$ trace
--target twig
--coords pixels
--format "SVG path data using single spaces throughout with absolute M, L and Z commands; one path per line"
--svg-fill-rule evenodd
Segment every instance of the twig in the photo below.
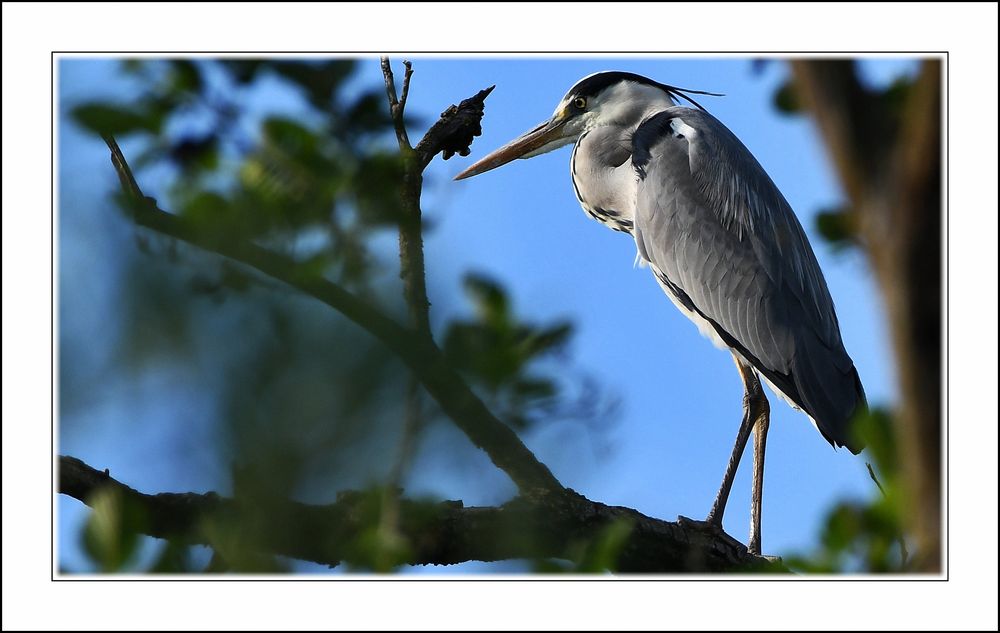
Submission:
M 866 462 L 867 469 L 871 478 L 883 496 L 883 498 L 887 496 L 882 486 L 876 476 L 874 472 L 870 462 Z
M 394 108 L 398 104 L 397 93 L 395 88 L 394 79 L 388 56 L 381 56 L 380 61 L 386 86 L 387 98 L 392 108 Z
M 404 59 L 403 64 L 405 68 L 404 74 L 404 78 L 401 95 L 399 101 L 401 114 L 407 102 L 408 95 L 411 77 L 413 73 L 412 68 L 412 63 Z
M 413 330 L 402 326 L 340 286 L 300 266 L 290 258 L 247 241 L 207 233 L 186 219 L 159 209 L 152 198 L 145 197 L 136 185 L 136 191 L 125 190 L 131 199 L 133 217 L 137 224 L 239 262 L 290 286 L 338 311 L 380 340 L 413 371 L 429 394 L 475 445 L 485 451 L 496 466 L 508 474 L 523 493 L 539 490 L 558 490 L 562 487 L 546 466 L 539 461 L 508 426 L 494 416 L 447 361 L 439 348 L 426 337 L 416 336 Z M 107 141 L 114 164 L 123 183 L 129 180 L 123 175 L 131 173 L 125 159 L 112 137 Z
M 883 487 L 880 483 L 876 475 L 870 462 L 866 462 L 866 467 L 871 478 L 884 498 L 888 497 Z M 897 539 L 901 550 L 901 565 L 904 569 L 908 562 L 908 551 L 906 547 L 905 540 L 901 534 Z
M 380 60 L 386 87 L 387 96 L 398 142 L 401 150 L 405 153 L 412 150 L 403 121 L 403 110 L 405 106 L 405 100 L 408 89 L 410 70 L 408 66 L 404 79 L 404 96 L 402 101 L 398 100 L 391 65 L 387 56 L 382 56 Z
M 459 500 L 429 504 L 403 500 L 400 505 L 400 529 L 412 545 L 402 563 L 448 565 L 474 560 L 487 561 L 515 559 L 572 558 L 577 545 L 590 543 L 601 537 L 611 525 L 625 521 L 633 527 L 616 561 L 618 573 L 757 572 L 788 572 L 780 562 L 749 554 L 743 545 L 722 532 L 706 530 L 689 521 L 668 522 L 650 518 L 634 510 L 597 503 L 568 490 L 526 498 L 521 496 L 499 507 L 465 507 Z M 334 503 L 320 506 L 289 501 L 269 502 L 265 511 L 251 500 L 225 498 L 216 494 L 178 493 L 143 494 L 70 456 L 59 457 L 59 492 L 89 504 L 95 491 L 105 489 L 117 490 L 124 502 L 138 508 L 145 516 L 141 533 L 191 544 L 212 544 L 210 527 L 220 521 L 241 525 L 241 535 L 263 552 L 334 566 L 351 557 L 358 538 L 370 527 L 364 522 L 366 494 L 358 492 L 341 492 Z
M 118 176 L 123 191 L 131 198 L 141 200 L 143 196 L 131 170 L 124 157 L 114 137 L 109 135 L 102 136 L 111 151 L 112 162 Z

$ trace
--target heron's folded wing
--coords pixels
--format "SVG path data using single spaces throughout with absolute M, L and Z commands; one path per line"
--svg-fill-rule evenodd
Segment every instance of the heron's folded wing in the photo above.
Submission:
M 674 107 L 656 115 L 640 126 L 633 138 L 633 164 L 639 176 L 635 218 L 635 235 L 639 251 L 660 273 L 662 282 L 714 326 L 722 338 L 755 365 L 770 381 L 814 418 L 826 438 L 839 444 L 847 444 L 846 423 L 863 395 L 853 363 L 844 349 L 832 300 L 813 252 L 799 222 L 777 188 L 743 144 L 715 118 L 703 111 Z

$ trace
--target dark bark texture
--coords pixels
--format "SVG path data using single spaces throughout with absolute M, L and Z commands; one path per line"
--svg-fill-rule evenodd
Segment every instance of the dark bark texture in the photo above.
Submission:
M 618 557 L 616 569 L 619 573 L 786 572 L 779 561 L 749 554 L 745 546 L 729 536 L 692 521 L 667 522 L 645 516 L 635 510 L 593 502 L 569 489 L 520 496 L 499 507 L 465 507 L 459 500 L 431 504 L 400 500 L 398 529 L 411 545 L 403 562 L 416 565 L 450 565 L 468 561 L 553 558 L 571 559 L 578 555 L 578 546 L 599 539 L 610 526 L 624 520 L 631 528 Z M 178 493 L 143 494 L 73 457 L 59 457 L 59 491 L 87 504 L 98 490 L 115 490 L 124 502 L 141 511 L 145 534 L 188 544 L 212 545 L 212 527 L 220 522 L 237 523 L 246 531 L 247 540 L 267 549 L 259 554 L 276 554 L 332 566 L 342 563 L 367 528 L 366 494 L 344 491 L 329 505 L 312 505 L 289 501 L 271 501 L 267 503 L 222 497 L 216 494 Z

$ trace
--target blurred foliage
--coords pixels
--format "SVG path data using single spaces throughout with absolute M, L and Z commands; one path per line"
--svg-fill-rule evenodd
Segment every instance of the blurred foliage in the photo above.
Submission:
M 817 230 L 820 234 L 831 246 L 836 251 L 841 251 L 851 246 L 856 246 L 858 233 L 855 224 L 856 220 L 852 210 L 848 207 L 840 207 L 820 210 L 817 214 L 816 219 Z
M 566 558 L 534 561 L 533 572 L 548 574 L 605 574 L 615 572 L 618 568 L 618 560 L 632 531 L 633 525 L 628 519 L 621 518 L 607 526 L 593 538 L 588 540 L 576 540 L 568 543 Z
M 355 70 L 355 60 L 133 60 L 124 61 L 123 69 L 143 87 L 137 97 L 125 102 L 92 101 L 75 105 L 70 114 L 81 127 L 96 133 L 143 137 L 147 148 L 131 159 L 133 168 L 168 167 L 174 176 L 162 205 L 194 221 L 204 232 L 230 239 L 256 239 L 294 255 L 306 255 L 317 272 L 333 274 L 342 283 L 364 288 L 372 260 L 366 240 L 372 231 L 397 223 L 401 209 L 397 188 L 384 185 L 398 179 L 402 169 L 396 152 L 377 140 L 392 126 L 378 90 L 365 91 L 352 98 L 345 97 L 345 84 Z M 294 115 L 256 111 L 243 101 L 276 81 L 305 99 Z
M 870 127 L 864 133 L 891 138 L 900 123 L 904 105 L 913 85 L 913 78 L 908 76 L 900 76 L 884 87 L 864 85 L 867 96 L 880 106 L 877 110 L 887 114 L 887 120 L 869 121 Z M 837 251 L 844 251 L 851 247 L 861 245 L 856 217 L 848 205 L 844 204 L 837 207 L 820 210 L 816 216 L 816 229 L 833 247 Z M 790 116 L 799 116 L 806 115 L 792 77 L 787 77 L 773 93 L 772 102 L 777 112 Z M 771 60 L 755 60 L 751 65 L 752 72 L 759 75 L 769 64 Z M 863 75 L 859 75 L 859 79 L 864 80 Z
M 101 336 L 88 341 L 60 342 L 61 391 L 74 384 L 93 390 L 127 382 L 132 390 L 150 375 L 181 375 L 200 392 L 178 394 L 169 415 L 178 428 L 165 432 L 178 471 L 201 467 L 247 509 L 237 517 L 208 526 L 213 561 L 206 565 L 204 548 L 137 537 L 143 519 L 115 498 L 99 499 L 84 534 L 84 550 L 97 570 L 162 573 L 211 572 L 281 572 L 295 569 L 291 561 L 257 554 L 261 535 L 255 518 L 272 513 L 285 498 L 328 504 L 339 490 L 362 490 L 362 532 L 346 562 L 350 569 L 389 571 L 396 568 L 410 546 L 382 518 L 385 480 L 397 455 L 402 430 L 406 371 L 379 343 L 332 310 L 240 265 L 148 231 L 136 229 L 113 252 L 99 255 L 119 262 L 121 270 L 114 283 L 115 311 Z M 303 274 L 331 278 L 391 314 L 403 315 L 395 253 L 381 261 L 375 238 L 393 231 L 400 218 L 401 169 L 382 84 L 367 89 L 349 85 L 358 66 L 356 60 L 146 59 L 123 60 L 120 67 L 134 94 L 67 105 L 72 122 L 92 134 L 116 134 L 145 193 L 219 242 L 250 240 L 293 258 Z M 585 400 L 568 397 L 564 348 L 572 331 L 568 322 L 539 326 L 518 320 L 502 287 L 480 276 L 468 276 L 465 288 L 475 308 L 475 318 L 444 325 L 446 354 L 505 421 L 520 430 L 561 417 L 601 416 L 597 388 L 584 387 Z M 114 368 L 104 381 L 73 379 L 83 366 L 73 357 L 89 348 L 106 350 Z M 86 270 L 60 269 L 61 284 L 85 283 Z M 61 401 L 82 408 L 102 401 L 61 392 Z M 62 407 L 63 431 L 81 417 Z M 452 453 L 452 446 L 432 446 L 433 454 Z M 441 413 L 427 405 L 426 416 L 433 422 Z M 153 421 L 134 418 L 135 431 Z M 63 232 L 61 240 L 81 239 Z
M 573 559 L 577 561 L 572 570 L 576 573 L 603 573 L 615 571 L 618 567 L 618 559 L 632 531 L 632 523 L 626 519 L 620 519 L 609 525 L 595 538 L 590 543 L 582 544 L 582 553 Z
M 177 541 L 169 540 L 163 542 L 161 548 L 153 562 L 147 569 L 148 573 L 167 574 L 180 574 L 198 571 L 193 563 L 189 547 Z
M 567 419 L 582 421 L 605 421 L 614 417 L 617 401 L 605 398 L 600 389 L 588 376 L 570 376 L 565 368 L 566 349 L 572 334 L 572 324 L 566 321 L 540 325 L 518 319 L 502 286 L 485 275 L 469 272 L 462 283 L 473 309 L 473 318 L 467 320 L 457 319 L 448 324 L 443 337 L 443 352 L 480 393 L 492 410 L 509 425 L 518 430 L 524 430 L 540 422 Z M 574 398 L 568 394 L 571 389 L 580 395 Z
M 82 536 L 83 550 L 91 559 L 99 570 L 105 573 L 126 571 L 128 565 L 136 556 L 140 541 L 140 534 L 144 524 L 144 516 L 140 510 L 127 502 L 116 489 L 103 489 L 97 491 L 90 500 L 92 511 L 84 528 Z
M 777 90 L 774 95 L 773 100 L 774 107 L 780 112 L 786 114 L 795 114 L 801 112 L 801 104 L 795 89 L 794 82 L 790 79 L 784 82 Z
M 531 372 L 533 360 L 561 351 L 572 331 L 569 322 L 561 322 L 546 328 L 517 321 L 511 309 L 508 298 L 499 284 L 481 275 L 469 274 L 464 279 L 465 289 L 475 309 L 474 320 L 451 322 L 445 334 L 443 348 L 447 357 L 469 378 L 484 389 L 495 410 L 514 428 L 525 428 L 533 416 L 552 414 L 559 401 L 558 385 L 554 378 Z
M 903 506 L 899 461 L 891 416 L 885 410 L 877 408 L 858 415 L 854 423 L 854 434 L 866 447 L 866 453 L 873 461 L 869 465 L 877 490 L 870 501 L 849 500 L 838 503 L 829 511 L 820 531 L 818 548 L 813 552 L 784 557 L 784 561 L 791 570 L 809 573 L 902 573 L 907 571 L 908 554 L 902 520 L 907 509 Z

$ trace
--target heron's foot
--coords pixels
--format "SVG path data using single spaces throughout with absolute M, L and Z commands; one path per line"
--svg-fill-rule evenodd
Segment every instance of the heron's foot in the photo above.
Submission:
M 721 513 L 716 514 L 715 507 L 708 515 L 704 521 L 698 522 L 714 526 L 720 530 L 723 530 L 722 523 L 722 517 Z M 694 521 L 690 519 L 686 519 L 686 520 L 694 522 Z
M 715 521 L 710 517 L 705 520 L 698 520 L 679 515 L 676 521 L 684 527 L 690 528 L 709 533 L 716 536 L 724 536 L 731 538 L 723 529 L 720 521 Z
M 736 545 L 746 548 L 747 552 L 755 556 L 760 556 L 770 561 L 780 561 L 780 557 L 768 556 L 763 556 L 758 552 L 754 552 L 747 546 L 734 537 L 725 532 L 720 522 L 714 520 L 711 515 L 705 520 L 697 520 L 682 516 L 678 516 L 678 523 L 686 528 L 691 528 L 731 542 Z

